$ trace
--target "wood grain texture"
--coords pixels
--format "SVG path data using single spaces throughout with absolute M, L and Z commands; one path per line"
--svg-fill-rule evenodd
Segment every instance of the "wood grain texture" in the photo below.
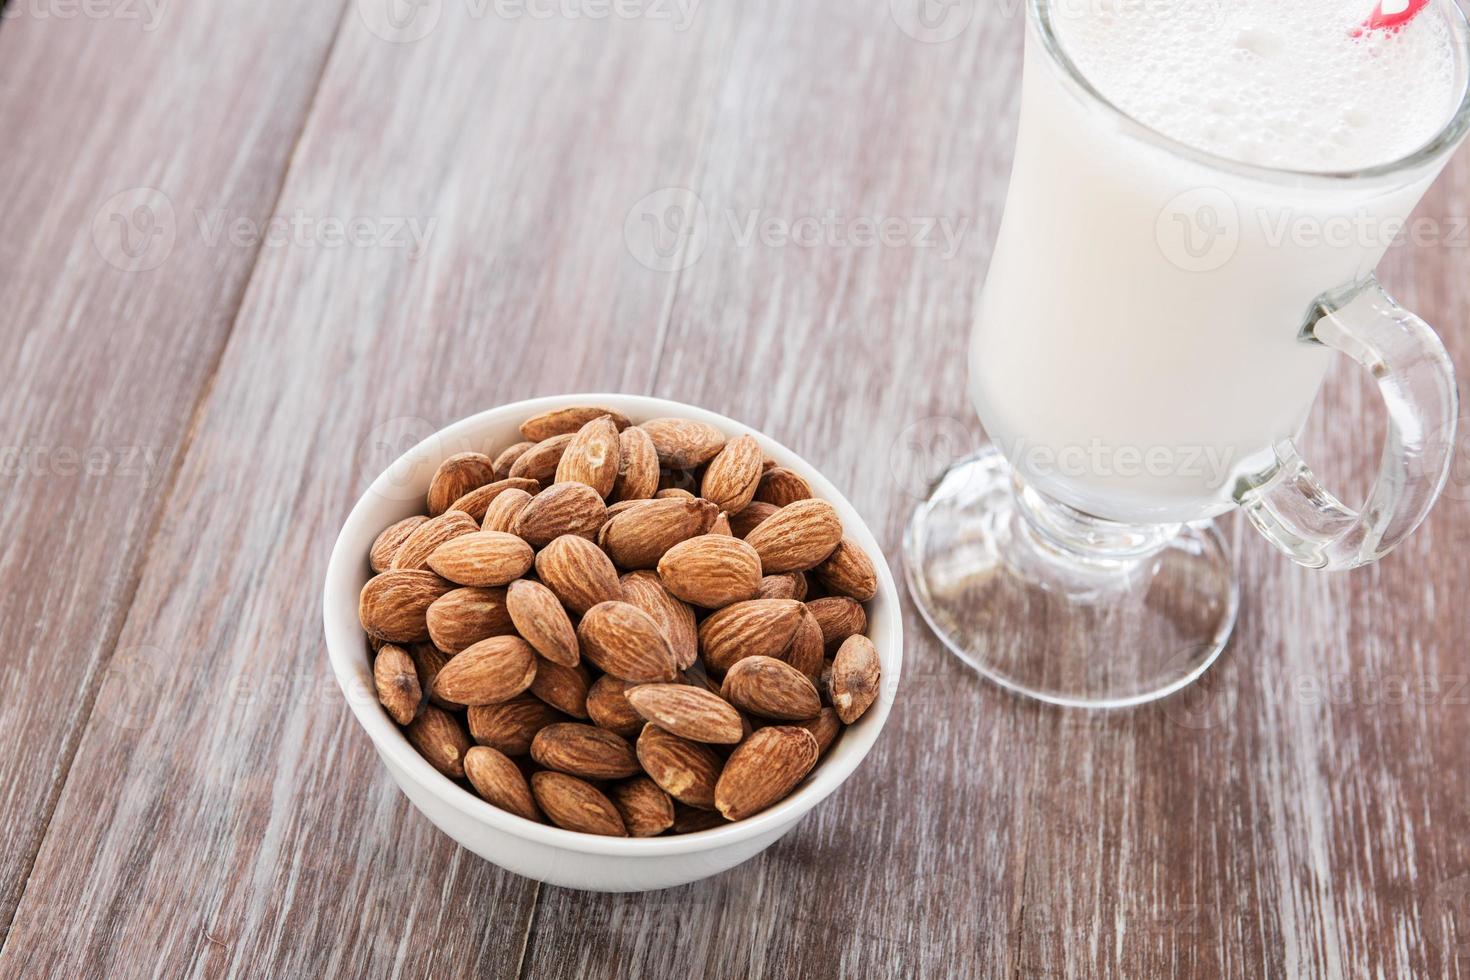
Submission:
M 256 254 L 254 243 L 201 242 L 193 211 L 201 207 L 257 223 L 269 215 L 336 26 L 335 4 L 302 9 L 281 1 L 250 4 L 222 19 L 213 4 L 103 5 L 103 16 L 82 15 L 81 5 L 10 3 L 0 24 L 0 128 L 0 208 L 7 232 L 0 236 L 0 450 L 5 502 L 0 514 L 0 636 L 0 742 L 14 748 L 0 757 L 0 935 L 11 918 L 138 580 L 140 562 L 194 411 L 218 358 Z M 272 71 L 257 72 L 268 53 Z
M 748 421 L 803 454 L 842 487 L 884 543 L 894 568 L 924 474 L 970 450 L 980 438 L 966 394 L 965 347 L 1004 195 L 1019 83 L 1020 16 L 977 17 L 943 43 L 921 43 L 900 28 L 902 4 L 778 3 L 699 7 L 685 30 L 660 20 L 505 19 L 446 2 L 428 35 L 389 43 L 349 7 L 319 89 L 304 71 L 270 91 L 312 107 L 275 212 L 368 221 L 418 218 L 422 247 L 323 247 L 309 240 L 261 250 L 217 373 L 164 503 L 125 486 L 33 501 L 41 480 L 4 528 L 39 535 L 6 556 L 7 584 L 74 518 L 125 509 L 128 539 L 84 583 L 112 597 L 111 620 L 77 615 L 50 587 L 3 598 L 10 650 L 49 636 L 70 643 L 62 664 L 9 676 L 0 724 L 30 732 L 43 708 L 26 691 L 86 688 L 79 675 L 111 656 L 92 710 L 44 708 L 54 745 L 80 744 L 68 772 L 19 771 L 4 811 L 26 815 L 35 795 L 61 792 L 0 959 L 0 974 L 486 976 L 1460 976 L 1470 973 L 1470 472 L 1463 463 L 1427 524 L 1382 565 L 1325 576 L 1288 565 L 1246 528 L 1234 528 L 1245 601 L 1223 661 L 1183 696 L 1128 714 L 1086 715 L 1022 703 L 975 679 L 909 614 L 905 683 L 867 765 L 793 832 L 751 863 L 692 886 L 647 895 L 603 896 L 535 885 L 492 868 L 428 826 L 393 789 L 338 695 L 321 650 L 317 592 L 336 527 L 370 477 L 419 436 L 469 412 L 520 397 L 573 389 L 619 389 L 685 399 Z M 119 383 L 100 406 L 121 432 L 150 424 L 177 440 L 193 401 L 173 391 L 207 372 L 228 320 L 198 333 L 86 342 L 13 310 L 71 309 L 40 272 L 0 280 L 6 327 L 24 340 L 1 395 L 7 418 L 48 417 L 51 390 L 162 362 L 173 385 L 165 399 Z M 1417 212 L 1444 222 L 1446 242 L 1393 249 L 1383 279 L 1403 300 L 1440 326 L 1462 376 L 1470 376 L 1470 242 L 1451 230 L 1470 198 L 1470 164 L 1462 153 Z M 1336 482 L 1365 487 L 1380 430 L 1375 397 L 1351 370 L 1335 371 L 1312 421 L 1307 451 Z M 198 295 L 227 296 L 244 269 L 195 243 L 175 245 Z M 1 105 L 34 160 L 51 160 L 53 118 Z M 30 205 L 84 194 L 44 166 L 18 170 Z M 862 244 L 853 223 L 899 218 L 898 244 Z M 237 164 L 233 180 L 268 187 L 269 153 Z M 668 208 L 694 208 L 701 234 L 680 238 Z M 52 36 L 25 36 L 36 66 L 51 58 Z M 97 288 L 97 269 L 64 277 L 74 294 Z M 140 529 L 160 506 L 166 518 L 144 554 Z M 218 126 L 202 109 L 168 125 Z M 22 35 L 0 24 L 0 55 Z

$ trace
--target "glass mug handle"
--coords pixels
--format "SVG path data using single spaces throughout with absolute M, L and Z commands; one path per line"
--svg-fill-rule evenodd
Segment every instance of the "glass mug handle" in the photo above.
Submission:
M 1283 440 L 1275 446 L 1276 462 L 1267 472 L 1245 479 L 1236 491 L 1236 500 L 1257 529 L 1280 550 L 1303 566 L 1339 570 L 1371 563 L 1391 550 L 1420 524 L 1443 489 L 1453 458 L 1457 412 L 1457 393 L 1453 366 L 1439 337 L 1427 323 L 1395 302 L 1373 276 L 1320 299 L 1300 338 L 1304 342 L 1320 344 L 1348 355 L 1372 374 L 1387 407 L 1388 425 L 1379 472 L 1363 509 L 1355 510 L 1338 501 L 1300 457 L 1292 440 Z

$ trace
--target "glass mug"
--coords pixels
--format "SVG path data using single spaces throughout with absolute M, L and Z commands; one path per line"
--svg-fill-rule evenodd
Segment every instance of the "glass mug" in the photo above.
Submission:
M 1432 328 L 1392 300 L 1372 275 L 1390 240 L 1463 138 L 1470 120 L 1466 23 L 1454 0 L 1436 0 L 1454 36 L 1459 107 L 1432 141 L 1400 161 L 1349 172 L 1297 172 L 1241 163 L 1183 145 L 1124 114 L 1095 90 L 1061 48 L 1050 22 L 1050 0 L 1030 0 L 1020 124 L 1004 215 L 971 340 L 971 394 L 992 445 L 949 470 L 911 520 L 904 543 L 910 591 L 932 628 L 964 661 L 1011 690 L 1056 703 L 1101 707 L 1136 704 L 1169 694 L 1198 677 L 1221 651 L 1233 626 L 1238 599 L 1234 569 L 1211 519 L 1238 507 L 1279 550 L 1304 565 L 1340 570 L 1375 561 L 1419 525 L 1442 488 L 1452 460 L 1457 404 L 1453 367 Z M 1334 352 L 1345 353 L 1371 372 L 1388 409 L 1388 432 L 1377 479 L 1362 509 L 1347 507 L 1318 480 L 1294 446 Z

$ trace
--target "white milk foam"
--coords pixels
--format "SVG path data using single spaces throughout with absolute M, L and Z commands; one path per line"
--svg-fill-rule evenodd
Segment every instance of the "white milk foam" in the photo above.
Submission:
M 1242 162 L 1288 169 L 1320 171 L 1353 169 L 1398 160 L 1427 142 L 1451 116 L 1459 95 L 1451 33 L 1443 14 L 1431 5 L 1396 32 L 1374 31 L 1355 38 L 1353 32 L 1371 13 L 1373 0 L 1076 0 L 1053 0 L 1055 31 L 1065 51 L 1097 90 L 1127 114 L 1182 143 Z

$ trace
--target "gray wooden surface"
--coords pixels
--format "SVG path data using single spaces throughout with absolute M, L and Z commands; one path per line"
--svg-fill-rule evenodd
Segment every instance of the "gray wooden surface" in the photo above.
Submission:
M 979 437 L 965 394 L 965 335 L 1002 202 L 1014 131 L 1021 24 L 1014 4 L 986 17 L 960 2 L 938 34 L 917 29 L 908 3 L 643 3 L 632 17 L 532 16 L 527 7 L 431 0 L 393 36 L 383 2 L 115 5 L 84 14 L 54 0 L 12 1 L 0 23 L 0 197 L 9 233 L 0 237 L 0 443 L 6 451 L 0 570 L 0 772 L 0 976 L 508 976 L 1459 976 L 1470 973 L 1470 718 L 1470 472 L 1462 466 L 1426 527 L 1380 567 L 1332 577 L 1290 567 L 1249 535 L 1236 536 L 1245 596 L 1237 635 L 1221 664 L 1190 694 L 1128 715 L 1080 715 L 1025 705 L 983 685 L 943 654 L 910 613 L 904 688 L 884 736 L 861 772 L 790 835 L 756 860 L 712 880 L 663 893 L 607 897 L 537 885 L 488 866 L 441 837 L 394 789 L 341 701 L 324 659 L 318 592 L 335 529 L 369 478 L 420 435 L 478 409 L 537 394 L 594 389 L 657 393 L 731 414 L 797 448 L 846 490 L 897 562 L 901 529 L 929 469 Z M 1434 323 L 1470 377 L 1470 242 L 1451 228 L 1470 200 L 1470 167 L 1461 156 L 1421 207 L 1445 240 L 1391 250 L 1385 281 Z M 1372 466 L 1373 397 L 1344 371 L 1313 416 L 1312 448 L 1360 486 Z M 669 204 L 703 208 L 702 236 L 652 237 Z M 899 217 L 906 241 L 884 246 L 853 241 L 851 222 Z M 815 218 L 819 242 L 781 232 Z

